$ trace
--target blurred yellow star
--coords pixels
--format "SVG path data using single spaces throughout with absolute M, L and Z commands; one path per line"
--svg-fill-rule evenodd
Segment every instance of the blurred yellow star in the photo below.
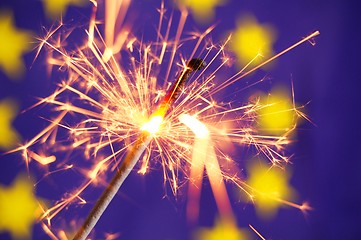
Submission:
M 15 145 L 20 138 L 20 137 L 16 131 L 12 126 L 12 122 L 16 115 L 18 111 L 18 107 L 13 100 L 7 99 L 0 101 L 0 149 L 8 150 L 15 146 Z
M 271 135 L 282 135 L 294 129 L 298 120 L 298 116 L 292 100 L 288 95 L 286 90 L 279 89 L 273 89 L 269 95 L 265 96 L 265 95 L 261 96 L 260 101 L 261 107 L 258 111 L 258 124 L 259 130 L 263 133 Z
M 25 67 L 23 62 L 22 55 L 30 49 L 31 45 L 31 36 L 29 32 L 17 29 L 14 23 L 12 13 L 9 11 L 1 10 L 0 15 L 0 69 L 6 73 L 10 77 L 14 79 L 20 78 L 24 72 Z
M 268 218 L 273 217 L 276 213 L 278 209 L 282 204 L 281 201 L 286 200 L 286 201 L 290 200 L 293 196 L 295 191 L 293 189 L 288 183 L 290 177 L 287 172 L 277 167 L 269 168 L 269 166 L 264 163 L 258 161 L 254 161 L 254 163 L 248 168 L 249 176 L 247 183 L 253 190 L 252 195 L 255 205 L 258 214 L 263 217 Z
M 244 240 L 249 239 L 247 234 L 246 231 L 242 231 L 239 229 L 234 221 L 226 219 L 220 219 L 216 221 L 216 224 L 214 228 L 205 228 L 198 230 L 195 235 L 196 236 L 196 240 L 220 240 L 218 239 L 227 240 Z
M 186 7 L 190 8 L 196 21 L 200 22 L 201 23 L 207 22 L 213 18 L 215 13 L 215 10 L 216 6 L 220 6 L 226 2 L 223 0 L 206 0 L 208 1 L 200 0 L 180 0 L 180 3 L 185 5 Z
M 43 0 L 45 11 L 48 17 L 52 19 L 57 19 L 61 17 L 63 13 L 64 15 L 69 5 L 73 5 L 82 6 L 86 4 L 88 2 L 84 0 Z
M 33 184 L 31 180 L 25 176 L 19 175 L 12 185 L 8 187 L 0 185 L 0 231 L 9 231 L 12 235 L 14 239 L 30 239 L 32 232 L 32 225 L 39 215 L 39 207 L 37 199 L 33 192 Z
M 238 22 L 236 31 L 233 33 L 230 45 L 231 50 L 235 53 L 241 66 L 244 66 L 248 64 L 252 61 L 251 66 L 261 62 L 262 58 L 260 56 L 267 58 L 273 55 L 272 45 L 275 40 L 275 34 L 271 26 L 266 25 L 262 25 L 258 23 L 255 17 L 251 16 L 246 16 Z

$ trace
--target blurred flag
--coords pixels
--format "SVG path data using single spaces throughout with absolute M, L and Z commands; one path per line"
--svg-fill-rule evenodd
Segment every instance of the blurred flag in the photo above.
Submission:
M 190 9 L 195 20 L 200 23 L 206 23 L 210 21 L 214 17 L 215 13 L 215 8 L 218 6 L 225 4 L 226 0 L 210 0 L 206 1 L 198 0 L 179 0 L 180 4 L 182 4 Z
M 271 218 L 276 214 L 278 209 L 282 206 L 282 201 L 286 200 L 287 201 L 292 199 L 295 194 L 295 190 L 290 186 L 288 182 L 290 177 L 289 171 L 285 171 L 277 167 L 273 167 L 271 168 L 266 164 L 260 161 L 252 161 L 252 164 L 248 168 L 249 176 L 246 182 L 253 190 L 251 193 L 253 198 L 257 213 L 262 217 L 267 218 Z
M 16 144 L 20 138 L 19 134 L 16 131 L 13 127 L 12 124 L 13 119 L 16 117 L 18 111 L 18 107 L 14 100 L 9 99 L 5 99 L 0 101 L 0 150 L 9 150 L 14 147 L 16 146 Z
M 82 0 L 43 0 L 44 8 L 44 10 L 48 18 L 53 19 L 60 19 L 60 18 L 63 14 L 64 16 L 69 5 L 83 6 L 90 1 Z
M 274 88 L 269 95 L 261 95 L 260 100 L 261 107 L 258 111 L 258 127 L 259 131 L 265 134 L 272 135 L 280 136 L 294 129 L 296 125 L 298 118 L 297 111 L 294 106 L 293 102 L 286 90 L 279 88 Z
M 273 55 L 272 47 L 276 37 L 275 32 L 271 26 L 266 24 L 260 24 L 254 16 L 250 15 L 246 15 L 246 16 L 240 19 L 237 25 L 237 29 L 233 32 L 230 48 L 236 55 L 241 66 L 245 66 L 251 62 L 252 65 L 262 62 L 262 58 L 267 58 Z
M 24 73 L 25 69 L 24 64 L 22 57 L 25 53 L 31 49 L 31 43 L 32 39 L 31 34 L 27 31 L 21 30 L 16 28 L 13 17 L 12 12 L 8 10 L 0 10 L 0 69 L 12 79 L 18 79 L 22 77 Z
M 7 231 L 11 234 L 14 239 L 31 239 L 32 231 L 32 227 L 35 222 L 35 220 L 39 217 L 41 213 L 38 201 L 33 191 L 33 184 L 31 180 L 27 177 L 20 174 L 10 187 L 0 185 L 0 232 Z
M 216 225 L 212 228 L 202 228 L 197 231 L 195 235 L 195 239 L 198 240 L 221 240 L 219 239 L 226 240 L 243 240 L 250 239 L 248 235 L 249 235 L 247 230 L 242 230 L 238 228 L 236 223 L 233 220 L 229 219 L 218 219 L 215 224 Z

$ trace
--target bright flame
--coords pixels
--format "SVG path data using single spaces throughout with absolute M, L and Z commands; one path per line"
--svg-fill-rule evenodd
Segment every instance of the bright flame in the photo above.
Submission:
M 207 128 L 203 123 L 193 116 L 186 114 L 179 115 L 179 120 L 192 130 L 196 137 L 193 148 L 190 178 L 191 183 L 189 186 L 189 202 L 187 212 L 189 218 L 192 222 L 198 217 L 200 194 L 204 169 L 205 168 L 208 175 L 212 190 L 213 191 L 218 208 L 222 217 L 226 219 L 233 219 L 233 215 L 224 180 L 221 168 L 219 164 L 215 150 Z
M 157 134 L 155 133 L 159 132 L 161 125 L 163 121 L 163 117 L 161 116 L 155 115 L 157 116 L 153 116 L 149 121 L 144 124 L 141 128 L 142 131 L 146 131 L 150 133 L 151 134 Z
M 195 134 L 197 138 L 205 139 L 209 137 L 209 131 L 205 125 L 196 118 L 191 116 L 187 114 L 181 114 L 179 117 L 180 122 L 184 124 L 191 129 L 194 134 Z

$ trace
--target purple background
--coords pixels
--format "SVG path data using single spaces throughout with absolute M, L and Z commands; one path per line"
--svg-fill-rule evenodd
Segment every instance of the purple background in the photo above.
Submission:
M 357 2 L 347 1 L 291 1 L 229 0 L 225 6 L 217 8 L 215 20 L 219 23 L 212 35 L 215 41 L 220 40 L 224 33 L 234 29 L 236 21 L 244 13 L 253 13 L 261 23 L 269 23 L 277 27 L 278 39 L 273 47 L 276 52 L 297 41 L 315 30 L 319 30 L 322 34 L 316 38 L 317 45 L 304 44 L 277 60 L 277 64 L 267 73 L 275 84 L 280 83 L 289 84 L 292 79 L 296 90 L 296 102 L 301 103 L 311 102 L 307 107 L 307 113 L 316 125 L 303 124 L 298 132 L 298 140 L 293 146 L 294 151 L 292 184 L 299 192 L 299 199 L 308 201 L 314 209 L 306 216 L 294 209 L 282 209 L 273 221 L 264 221 L 256 217 L 252 206 L 245 207 L 242 203 L 232 202 L 240 226 L 245 227 L 250 223 L 268 239 L 361 239 L 360 219 L 361 215 L 361 166 L 359 154 L 361 147 L 360 120 L 360 55 L 359 46 L 361 39 Z M 184 200 L 163 199 L 164 193 L 161 170 L 157 170 L 145 176 L 131 175 L 97 225 L 96 230 L 99 236 L 104 232 L 121 232 L 121 239 L 190 239 L 193 228 L 186 225 Z M 54 88 L 54 84 L 46 77 L 43 61 L 38 61 L 29 69 L 34 56 L 34 51 L 24 56 L 28 67 L 25 81 L 17 82 L 11 81 L 4 73 L 0 71 L 0 99 L 11 97 L 18 99 L 22 109 L 34 104 L 36 96 L 45 96 Z M 51 22 L 44 17 L 41 1 L 32 0 L 1 0 L 0 9 L 8 8 L 14 12 L 17 26 L 31 30 L 43 37 L 42 26 L 51 27 Z M 9 184 L 15 177 L 17 173 L 25 171 L 25 166 L 18 154 L 0 155 L 0 184 Z M 37 117 L 42 114 L 35 110 L 18 117 L 14 124 L 24 139 L 29 139 L 47 124 Z M 216 213 L 216 207 L 207 182 L 202 197 L 199 226 L 212 226 Z M 70 181 L 56 184 L 58 189 L 37 189 L 37 195 L 49 199 L 58 191 L 63 193 L 66 186 L 73 183 L 70 177 L 65 174 L 59 177 Z M 158 4 L 147 1 L 135 1 L 132 8 L 142 8 L 142 18 L 153 18 Z M 65 20 L 82 18 L 85 24 L 90 8 L 70 8 Z M 67 215 L 85 217 L 92 204 L 79 208 L 73 208 Z M 48 239 L 37 224 L 34 228 L 34 239 Z M 66 220 L 59 219 L 52 224 L 66 224 Z M 10 239 L 6 233 L 0 233 L 0 239 Z M 251 88 L 255 90 L 270 87 L 260 85 Z M 94 194 L 99 195 L 99 189 L 95 189 Z M 189 26 L 193 25 L 193 21 L 189 18 Z M 32 166 L 31 170 L 37 171 L 36 167 Z

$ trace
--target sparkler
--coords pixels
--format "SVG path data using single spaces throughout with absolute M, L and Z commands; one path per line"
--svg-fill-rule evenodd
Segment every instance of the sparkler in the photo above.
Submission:
M 43 104 L 53 106 L 58 115 L 50 120 L 50 124 L 31 140 L 13 151 L 22 151 L 27 167 L 32 159 L 46 166 L 57 161 L 61 153 L 82 152 L 86 158 L 94 163 L 90 170 L 82 170 L 87 179 L 81 186 L 71 193 L 67 193 L 53 206 L 44 210 L 42 227 L 49 236 L 53 237 L 57 235 L 52 228 L 51 221 L 54 217 L 72 203 L 87 203 L 82 196 L 87 188 L 94 184 L 106 182 L 109 170 L 117 172 L 74 239 L 85 239 L 121 185 L 139 160 L 142 164 L 137 173 L 146 174 L 151 163 L 157 161 L 162 164 L 164 180 L 169 182 L 172 191 L 175 196 L 183 180 L 190 180 L 188 213 L 191 219 L 196 219 L 197 215 L 201 181 L 205 167 L 221 215 L 226 218 L 234 218 L 225 186 L 225 181 L 231 182 L 251 196 L 249 192 L 252 188 L 245 183 L 239 175 L 236 163 L 222 148 L 222 142 L 253 146 L 258 152 L 264 154 L 274 165 L 289 161 L 282 151 L 289 142 L 287 135 L 279 136 L 266 136 L 259 134 L 253 126 L 256 118 L 256 111 L 262 107 L 258 101 L 246 104 L 230 103 L 223 104 L 215 100 L 216 94 L 286 52 L 318 35 L 317 31 L 276 55 L 249 70 L 245 67 L 235 74 L 227 77 L 218 84 L 216 74 L 225 68 L 230 60 L 225 50 L 229 37 L 219 47 L 206 39 L 215 26 L 210 27 L 203 33 L 194 32 L 183 38 L 183 32 L 188 12 L 182 8 L 175 35 L 171 37 L 170 31 L 174 26 L 174 15 L 166 19 L 164 3 L 160 8 L 156 42 L 145 43 L 132 34 L 128 24 L 124 22 L 130 2 L 109 0 L 106 4 L 105 25 L 105 37 L 101 34 L 96 20 L 97 2 L 92 0 L 94 5 L 87 35 L 87 43 L 71 51 L 61 44 L 71 35 L 61 24 L 40 41 L 38 55 L 43 47 L 48 50 L 49 55 L 48 64 L 67 70 L 68 76 L 51 95 L 40 100 L 34 107 Z M 77 162 L 68 163 L 69 159 L 64 158 L 55 170 L 48 172 L 46 176 L 77 167 Z M 168 83 L 169 76 L 181 68 L 183 69 L 173 85 Z M 304 211 L 307 206 L 276 199 Z M 191 60 L 187 63 L 179 52 L 192 46 L 190 53 L 185 50 L 182 54 L 187 55 Z M 122 27 L 119 32 L 114 31 L 116 19 L 120 20 L 117 24 Z M 78 116 L 70 118 L 74 124 L 66 124 L 70 114 Z M 303 116 L 299 108 L 294 107 L 293 111 Z M 192 73 L 196 70 L 201 70 L 198 75 Z M 185 86 L 186 79 L 192 80 Z M 64 129 L 66 136 L 64 141 Z
M 159 109 L 155 112 L 154 116 L 150 118 L 149 124 L 143 126 L 143 131 L 130 151 L 129 151 L 117 172 L 101 196 L 88 216 L 85 222 L 74 238 L 75 240 L 85 239 L 93 228 L 119 189 L 122 184 L 134 167 L 150 142 L 153 134 L 157 132 L 161 124 L 164 117 L 171 105 L 176 99 L 182 87 L 184 86 L 185 82 L 191 73 L 195 70 L 199 70 L 205 65 L 202 59 L 194 59 L 189 61 L 187 68 L 179 77 L 169 91 L 160 105 Z

